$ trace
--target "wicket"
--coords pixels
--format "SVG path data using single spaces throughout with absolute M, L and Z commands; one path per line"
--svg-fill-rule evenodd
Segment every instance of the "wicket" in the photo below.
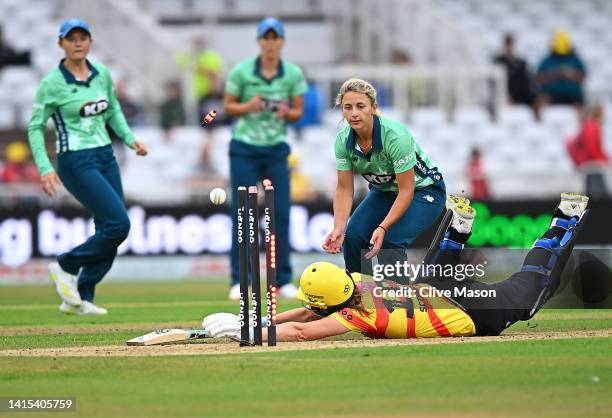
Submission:
M 241 346 L 250 345 L 249 327 L 252 322 L 254 331 L 253 345 L 262 345 L 261 302 L 261 287 L 259 253 L 259 229 L 258 190 L 256 186 L 245 187 L 241 185 L 238 189 L 237 211 L 236 215 L 239 255 L 239 273 L 240 293 L 239 322 L 241 329 Z M 276 346 L 276 249 L 274 207 L 274 188 L 268 179 L 263 181 L 265 191 L 264 226 L 264 231 L 266 254 L 266 323 L 268 334 L 268 346 Z M 252 315 L 249 319 L 249 257 L 250 259 L 251 287 L 251 302 L 253 309 Z

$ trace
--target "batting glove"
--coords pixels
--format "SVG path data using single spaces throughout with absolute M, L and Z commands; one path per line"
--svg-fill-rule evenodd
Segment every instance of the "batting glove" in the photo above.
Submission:
M 205 317 L 202 323 L 203 327 L 208 330 L 211 336 L 217 338 L 224 337 L 228 337 L 236 340 L 240 340 L 241 335 L 239 322 L 238 320 L 238 316 L 230 313 L 217 313 Z M 253 327 L 250 325 L 250 340 L 253 341 Z

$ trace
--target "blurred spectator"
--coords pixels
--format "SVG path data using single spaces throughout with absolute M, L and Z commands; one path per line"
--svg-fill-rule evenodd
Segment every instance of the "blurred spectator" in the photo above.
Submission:
M 166 85 L 166 96 L 160 107 L 160 125 L 164 133 L 164 138 L 166 142 L 172 141 L 171 132 L 173 127 L 187 124 L 186 123 L 186 119 L 185 110 L 183 104 L 181 85 L 180 82 L 175 80 L 176 81 L 169 81 Z
M 200 120 L 202 116 L 208 113 L 212 108 L 222 113 L 223 87 L 222 76 L 224 69 L 224 62 L 222 57 L 216 52 L 208 48 L 205 39 L 201 36 L 195 36 L 192 41 L 192 50 L 189 52 L 182 52 L 177 58 L 177 63 L 180 69 L 190 68 L 193 74 L 192 82 L 193 92 L 197 101 L 197 115 L 196 120 Z M 218 114 L 216 123 L 220 122 L 220 115 Z
M 190 67 L 193 72 L 192 85 L 197 103 L 197 112 L 196 119 L 199 123 L 203 117 L 212 109 L 217 110 L 217 116 L 214 123 L 203 127 L 206 131 L 204 142 L 201 153 L 201 164 L 205 173 L 211 170 L 210 155 L 214 145 L 214 127 L 220 125 L 229 124 L 231 120 L 223 111 L 223 85 L 222 76 L 224 69 L 224 62 L 222 56 L 207 47 L 204 37 L 200 36 L 195 36 L 192 41 L 192 52 L 179 54 L 177 61 L 179 68 Z
M 494 58 L 494 62 L 501 65 L 505 68 L 507 77 L 507 89 L 511 104 L 523 104 L 534 108 L 535 98 L 532 73 L 531 75 L 526 61 L 522 58 L 515 55 L 514 46 L 514 36 L 511 34 L 505 34 L 502 51 Z
M 298 140 L 301 139 L 303 127 L 313 126 L 321 124 L 321 119 L 322 101 L 323 99 L 319 91 L 315 82 L 307 79 L 308 89 L 304 95 L 304 107 L 303 116 L 296 122 L 290 125 L 296 130 Z
M 403 65 L 407 65 L 412 64 L 412 60 L 410 55 L 405 51 L 401 49 L 394 49 L 392 52 L 391 56 L 391 60 L 393 64 Z
M 478 148 L 473 148 L 472 150 L 468 168 L 468 177 L 470 182 L 471 192 L 470 190 L 471 199 L 476 200 L 488 200 L 490 196 L 488 181 L 486 177 L 482 163 L 481 153 Z
M 144 121 L 144 116 L 143 105 L 135 99 L 129 94 L 127 85 L 128 83 L 127 79 L 120 79 L 115 85 L 115 92 L 122 111 L 129 125 L 132 126 L 142 125 Z
M 290 171 L 290 179 L 291 201 L 294 202 L 304 202 L 314 198 L 314 192 L 309 177 L 300 171 L 300 159 L 298 155 L 292 152 L 288 157 L 287 163 Z
M 38 183 L 40 180 L 37 167 L 30 157 L 31 157 L 29 148 L 24 142 L 18 141 L 9 143 L 5 150 L 6 161 L 5 161 L 0 174 L 0 180 L 4 183 Z
M 20 53 L 16 51 L 10 46 L 4 42 L 2 28 L 0 25 L 0 70 L 6 66 L 15 65 L 30 65 L 30 52 L 28 51 Z
M 421 76 L 412 75 L 408 80 L 408 102 L 412 106 L 416 107 L 421 106 L 430 106 L 434 104 L 432 100 L 433 98 L 432 92 L 434 88 L 433 85 L 433 81 Z M 407 52 L 401 49 L 394 49 L 391 54 L 391 60 L 392 64 L 402 66 L 412 66 L 414 63 L 411 55 Z
M 586 193 L 591 199 L 596 200 L 605 199 L 607 196 L 607 190 L 602 169 L 609 164 L 609 160 L 602 143 L 602 131 L 601 126 L 603 119 L 603 107 L 599 104 L 588 108 L 583 112 L 580 129 L 577 135 L 567 140 L 566 145 L 568 153 L 576 166 L 585 176 L 585 185 Z
M 584 103 L 583 85 L 586 75 L 586 70 L 585 66 L 572 45 L 568 33 L 560 30 L 554 33 L 550 52 L 544 58 L 540 64 L 537 73 L 537 81 L 540 87 L 541 93 L 541 98 L 544 103 L 573 105 L 580 106 Z

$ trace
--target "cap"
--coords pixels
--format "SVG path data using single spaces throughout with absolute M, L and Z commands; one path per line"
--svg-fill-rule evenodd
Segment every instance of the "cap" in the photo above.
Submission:
M 22 142 L 14 141 L 7 146 L 5 150 L 7 160 L 14 163 L 21 163 L 27 159 L 30 154 L 28 146 Z
M 260 38 L 264 36 L 269 30 L 273 30 L 279 37 L 284 38 L 284 29 L 282 24 L 279 19 L 269 17 L 264 19 L 259 23 L 257 31 L 257 37 Z
M 567 32 L 563 30 L 556 30 L 553 36 L 552 44 L 552 48 L 553 52 L 559 55 L 566 55 L 571 52 L 572 46 L 569 36 Z
M 67 20 L 66 20 L 61 24 L 59 32 L 59 39 L 65 38 L 73 29 L 79 28 L 85 31 L 89 34 L 91 33 L 89 26 L 85 21 L 77 18 L 72 18 Z

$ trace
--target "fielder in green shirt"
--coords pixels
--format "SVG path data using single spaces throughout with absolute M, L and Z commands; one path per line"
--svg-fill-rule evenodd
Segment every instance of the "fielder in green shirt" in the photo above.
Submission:
M 303 95 L 308 88 L 300 67 L 280 58 L 285 38 L 284 27 L 278 19 L 267 18 L 258 23 L 257 38 L 261 54 L 236 64 L 229 74 L 225 89 L 224 109 L 227 114 L 235 117 L 230 148 L 230 171 L 232 191 L 232 212 L 237 210 L 237 186 L 254 186 L 263 179 L 270 179 L 275 187 L 275 204 L 278 270 L 277 275 L 280 296 L 294 298 L 297 294 L 297 288 L 290 282 L 292 277 L 290 260 L 289 225 L 290 196 L 289 171 L 287 160 L 290 150 L 286 137 L 287 122 L 297 121 L 303 114 Z M 231 259 L 232 263 L 232 275 L 230 299 L 238 299 L 240 292 L 238 281 L 238 260 L 237 229 L 234 222 Z
M 145 144 L 136 140 L 128 126 L 115 94 L 109 71 L 105 66 L 87 59 L 92 40 L 89 25 L 82 20 L 73 18 L 63 22 L 60 28 L 58 45 L 64 50 L 65 56 L 57 67 L 44 77 L 38 88 L 28 129 L 29 142 L 40 173 L 43 191 L 51 197 L 61 184 L 94 215 L 95 233 L 84 243 L 67 252 L 58 255 L 57 261 L 49 264 L 50 275 L 63 302 L 58 309 L 66 314 L 89 315 L 104 315 L 107 310 L 94 304 L 95 287 L 111 267 L 117 253 L 117 248 L 128 235 L 130 224 L 125 205 L 119 170 L 105 125 L 109 124 L 120 138 L 140 156 L 148 154 Z M 44 135 L 49 117 L 55 122 L 57 161 L 57 174 L 50 161 L 45 146 Z
M 334 227 L 323 243 L 323 248 L 331 254 L 343 251 L 346 269 L 371 275 L 371 258 L 378 253 L 379 264 L 394 264 L 405 259 L 405 249 L 439 217 L 445 207 L 446 193 L 442 174 L 436 165 L 416 142 L 406 127 L 400 122 L 383 117 L 377 112 L 376 91 L 369 82 L 358 79 L 349 79 L 342 86 L 336 100 L 348 125 L 339 132 L 335 141 L 335 152 L 338 181 L 334 199 Z M 354 185 L 354 174 L 361 174 L 370 184 L 370 191 L 349 219 L 353 199 Z

